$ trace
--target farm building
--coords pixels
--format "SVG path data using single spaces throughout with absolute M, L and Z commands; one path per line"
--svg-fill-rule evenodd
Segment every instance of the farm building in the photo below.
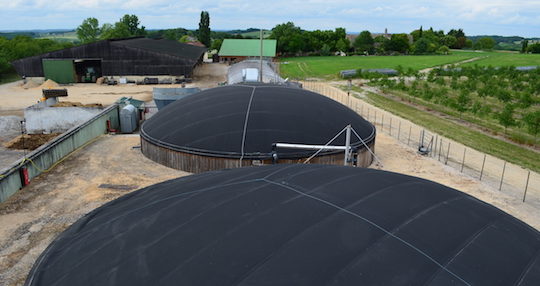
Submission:
M 221 62 L 235 63 L 254 57 L 260 57 L 261 53 L 261 41 L 257 39 L 224 39 L 218 54 Z M 276 51 L 277 41 L 270 39 L 264 39 L 263 42 L 263 57 L 268 60 L 272 60 L 276 55 Z
M 318 148 L 312 149 L 291 149 L 274 147 L 275 143 L 324 145 L 337 135 L 331 145 L 344 146 L 346 141 L 346 134 L 341 132 L 349 123 L 358 136 L 352 135 L 350 141 L 356 165 L 364 167 L 370 165 L 373 159 L 371 151 L 367 147 L 374 149 L 376 132 L 374 126 L 349 108 L 322 95 L 301 89 L 272 84 L 252 83 L 220 87 L 207 90 L 182 98 L 170 104 L 144 123 L 141 129 L 141 148 L 144 155 L 161 164 L 177 169 L 196 173 L 211 170 L 244 166 L 280 163 L 294 163 L 303 162 L 312 155 L 316 155 L 309 163 L 338 164 L 344 165 L 344 150 L 324 150 L 317 153 Z
M 139 76 L 182 76 L 189 77 L 197 64 L 201 62 L 206 48 L 164 39 L 153 39 L 137 37 L 124 39 L 105 40 L 30 57 L 17 60 L 12 63 L 19 75 L 29 78 L 40 78 L 51 79 L 59 83 L 88 82 L 95 82 L 100 76 L 116 76 L 120 77 Z
M 540 280 L 540 232 L 498 209 L 462 192 L 424 179 L 373 169 L 317 165 L 274 165 L 218 171 L 180 178 L 153 185 L 123 196 L 94 210 L 76 222 L 51 243 L 34 265 L 25 284 L 29 286 L 53 285 L 331 285 L 537 285 Z

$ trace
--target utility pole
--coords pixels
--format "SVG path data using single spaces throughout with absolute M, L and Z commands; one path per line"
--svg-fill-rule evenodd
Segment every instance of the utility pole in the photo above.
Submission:
M 260 32 L 260 62 L 259 77 L 261 84 L 263 81 L 263 30 L 261 27 Z

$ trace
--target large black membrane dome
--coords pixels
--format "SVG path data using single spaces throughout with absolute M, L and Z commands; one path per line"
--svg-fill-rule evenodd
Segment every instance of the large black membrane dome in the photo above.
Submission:
M 461 192 L 427 180 L 378 170 L 326 165 L 272 165 L 211 172 L 168 181 L 133 192 L 109 203 L 88 214 L 62 233 L 41 255 L 28 277 L 27 285 L 308 285 L 536 285 L 540 279 L 540 233 L 500 210 Z
M 367 146 L 374 147 L 375 135 L 375 127 L 349 108 L 322 95 L 301 89 L 269 84 L 243 84 L 215 88 L 185 97 L 169 105 L 143 124 L 141 130 L 142 152 L 153 160 L 170 167 L 194 172 L 250 165 L 254 161 L 272 161 L 272 143 L 290 143 L 324 145 L 350 123 Z M 278 149 L 279 162 L 290 163 L 312 156 L 314 150 Z M 371 153 L 367 152 L 364 144 L 354 134 L 351 138 L 352 146 L 358 150 L 360 166 L 368 166 L 372 160 Z M 324 163 L 343 162 L 343 151 L 322 151 L 313 163 Z M 345 132 L 331 144 L 336 145 L 345 145 Z

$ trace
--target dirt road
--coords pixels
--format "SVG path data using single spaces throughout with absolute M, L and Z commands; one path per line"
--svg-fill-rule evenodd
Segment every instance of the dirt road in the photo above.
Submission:
M 153 87 L 171 88 L 178 87 L 182 85 L 143 85 L 127 84 L 110 86 L 106 85 L 99 85 L 92 83 L 86 84 L 76 84 L 63 86 L 59 87 L 68 89 L 68 97 L 59 99 L 62 101 L 80 102 L 84 104 L 96 103 L 100 103 L 104 105 L 109 105 L 113 103 L 121 97 L 132 97 L 138 100 L 148 101 L 152 99 L 152 93 Z M 22 80 L 16 82 L 0 85 L 0 112 L 16 112 L 23 109 L 28 106 L 36 103 L 42 97 L 42 91 L 41 87 L 37 87 L 25 89 L 22 85 Z M 223 82 L 226 78 L 227 69 L 227 65 L 216 63 L 204 64 L 198 67 L 194 71 L 194 79 L 193 83 L 187 84 L 186 87 L 193 87 L 206 88 L 217 87 L 219 82 Z

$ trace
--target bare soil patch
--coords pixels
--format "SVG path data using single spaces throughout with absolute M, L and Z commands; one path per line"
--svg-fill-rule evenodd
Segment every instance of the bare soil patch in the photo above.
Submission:
M 103 105 L 99 103 L 92 103 L 84 104 L 80 102 L 61 101 L 51 106 L 52 107 L 103 107 Z
M 5 147 L 9 149 L 26 150 L 34 150 L 61 134 L 59 133 L 53 133 L 49 134 L 28 134 L 20 135 L 5 144 Z

